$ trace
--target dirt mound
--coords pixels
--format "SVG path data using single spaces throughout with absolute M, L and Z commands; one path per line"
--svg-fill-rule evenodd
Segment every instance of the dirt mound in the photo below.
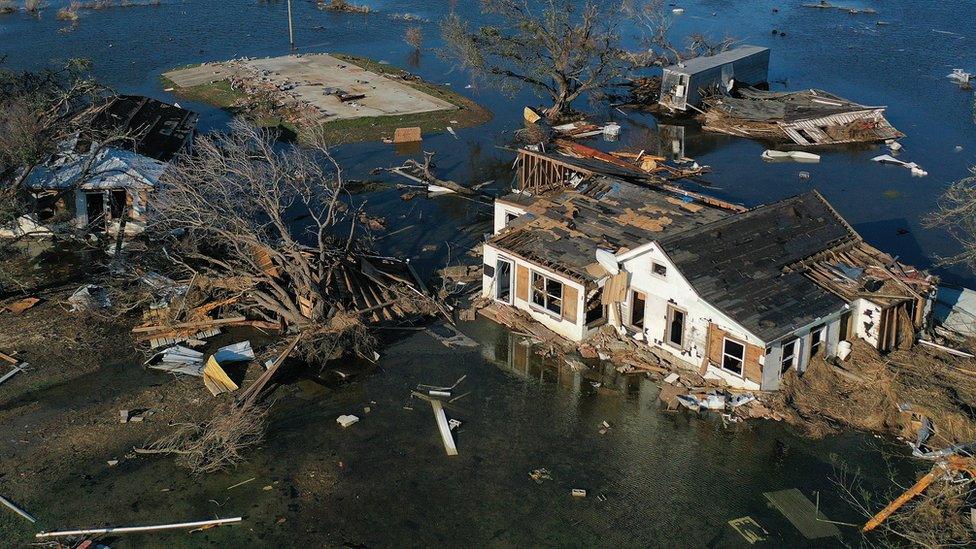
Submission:
M 976 362 L 919 347 L 908 350 L 900 350 L 883 356 L 864 342 L 856 342 L 850 356 L 838 366 L 819 357 L 814 359 L 802 376 L 791 370 L 784 379 L 782 389 L 769 404 L 789 421 L 804 428 L 811 436 L 823 436 L 847 427 L 915 439 L 922 417 L 930 418 L 935 427 L 935 434 L 928 445 L 937 448 L 976 440 Z

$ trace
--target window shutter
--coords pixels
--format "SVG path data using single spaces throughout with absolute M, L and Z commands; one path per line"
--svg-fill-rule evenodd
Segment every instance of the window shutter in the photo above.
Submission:
M 529 297 L 529 270 L 525 267 L 521 265 L 517 265 L 516 290 L 516 297 L 521 300 L 528 301 Z
M 577 302 L 578 298 L 578 292 L 576 288 L 565 284 L 563 286 L 562 318 L 566 320 L 575 323 L 578 321 L 578 306 Z

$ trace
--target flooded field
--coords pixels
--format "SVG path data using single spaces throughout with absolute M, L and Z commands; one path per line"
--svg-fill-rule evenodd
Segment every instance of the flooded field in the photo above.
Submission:
M 112 547 L 227 546 L 648 546 L 747 546 L 727 521 L 749 515 L 769 532 L 769 546 L 825 546 L 824 540 L 807 540 L 767 502 L 762 493 L 796 487 L 834 521 L 857 523 L 865 519 L 841 500 L 836 483 L 843 470 L 859 470 L 869 490 L 889 489 L 887 460 L 899 481 L 911 480 L 917 467 L 900 443 L 854 433 L 822 440 L 801 439 L 782 424 L 760 421 L 724 426 L 719 417 L 660 410 L 656 384 L 644 378 L 586 378 L 562 364 L 545 364 L 507 331 L 480 320 L 462 327 L 482 345 L 466 352 L 446 348 L 421 331 L 385 347 L 379 372 L 348 385 L 330 388 L 304 381 L 279 391 L 265 443 L 247 463 L 227 473 L 193 478 L 167 458 L 127 460 L 116 468 L 105 468 L 106 456 L 78 444 L 76 475 L 35 480 L 46 488 L 20 501 L 51 527 L 139 524 L 244 515 L 243 525 L 200 533 L 121 537 Z M 617 147 L 656 150 L 678 134 L 686 155 L 712 167 L 704 191 L 751 206 L 818 188 L 870 243 L 953 282 L 974 286 L 976 278 L 964 269 L 936 264 L 957 245 L 943 233 L 922 227 L 944 187 L 976 163 L 976 97 L 945 79 L 953 67 L 976 69 L 972 2 L 927 6 L 905 0 L 852 2 L 878 11 L 872 15 L 803 8 L 804 0 L 742 2 L 689 1 L 673 30 L 677 36 L 696 31 L 772 48 L 772 89 L 821 88 L 864 104 L 888 106 L 887 119 L 904 133 L 902 158 L 919 163 L 930 175 L 915 179 L 905 170 L 868 161 L 885 150 L 876 146 L 824 150 L 820 164 L 763 164 L 761 143 L 701 131 L 692 121 L 665 130 L 649 115 L 594 106 L 596 119 L 613 120 L 624 126 Z M 159 5 L 83 12 L 76 29 L 54 17 L 60 2 L 52 0 L 38 19 L 24 14 L 0 15 L 0 57 L 8 69 L 38 69 L 78 55 L 93 59 L 95 74 L 119 91 L 178 102 L 201 113 L 201 131 L 225 128 L 229 114 L 204 104 L 188 103 L 163 91 L 159 74 L 176 67 L 243 56 L 264 57 L 289 53 L 285 2 L 165 0 Z M 513 154 L 500 148 L 521 125 L 522 106 L 539 102 L 526 92 L 511 98 L 471 80 L 437 57 L 438 22 L 451 8 L 479 21 L 475 1 L 362 0 L 374 13 L 347 14 L 319 11 L 313 2 L 294 2 L 297 51 L 343 53 L 385 61 L 464 94 L 493 111 L 494 119 L 479 127 L 424 136 L 423 149 L 435 152 L 440 175 L 468 185 L 493 180 L 489 190 L 509 186 Z M 490 208 L 458 197 L 402 202 L 391 175 L 357 195 L 397 236 L 376 241 L 381 250 L 416 258 L 424 274 L 462 256 L 489 232 Z M 30 394 L 58 410 L 71 410 L 80 390 L 86 402 L 100 399 L 99 386 L 126 376 L 125 386 L 171 383 L 168 377 L 114 364 L 79 379 Z M 450 384 L 464 373 L 467 396 L 447 412 L 464 422 L 458 435 L 459 457 L 445 457 L 428 404 L 408 398 L 417 383 Z M 402 164 L 392 145 L 375 142 L 340 146 L 334 152 L 349 179 L 373 180 L 370 169 Z M 28 439 L 32 419 L 25 417 L 2 430 L 4 440 Z M 402 40 L 406 28 L 420 25 L 426 47 L 419 56 Z M 0 537 L 26 540 L 24 525 L 2 517 Z M 361 422 L 343 431 L 334 420 L 346 412 L 361 416 Z M 552 479 L 536 485 L 528 474 L 539 467 L 551 471 Z M 859 543 L 856 529 L 840 525 L 845 544 Z M 0 409 L 15 410 L 24 403 L 9 401 L 0 391 Z M 621 35 L 632 41 L 637 30 L 623 21 Z M 587 489 L 586 499 L 572 499 L 572 488 Z M 604 420 L 612 426 L 606 434 L 598 433 Z

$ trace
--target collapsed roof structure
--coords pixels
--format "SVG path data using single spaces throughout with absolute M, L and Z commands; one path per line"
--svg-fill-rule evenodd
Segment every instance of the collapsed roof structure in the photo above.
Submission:
M 714 97 L 706 101 L 707 108 L 703 118 L 703 129 L 732 135 L 778 142 L 790 142 L 802 146 L 808 146 L 863 142 L 875 142 L 901 138 L 905 135 L 893 127 L 884 116 L 885 107 L 861 105 L 821 90 L 812 89 L 794 92 L 773 92 L 744 87 L 738 93 L 738 97 Z

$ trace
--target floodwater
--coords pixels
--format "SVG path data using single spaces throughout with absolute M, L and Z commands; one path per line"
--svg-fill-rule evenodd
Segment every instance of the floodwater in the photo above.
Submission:
M 761 421 L 724 427 L 718 418 L 659 411 L 652 382 L 607 379 L 599 391 L 565 367 L 525 359 L 506 331 L 479 322 L 465 327 L 483 343 L 481 350 L 451 351 L 418 333 L 385 350 L 380 372 L 336 391 L 301 385 L 279 397 L 267 442 L 248 464 L 228 474 L 193 480 L 161 459 L 98 477 L 73 492 L 64 510 L 65 527 L 109 520 L 98 506 L 119 510 L 118 521 L 139 523 L 217 515 L 246 514 L 246 525 L 197 535 L 130 538 L 131 547 L 167 543 L 365 544 L 369 546 L 474 545 L 726 546 L 745 543 L 726 523 L 750 515 L 771 533 L 770 543 L 813 546 L 766 504 L 761 492 L 796 487 L 813 500 L 817 492 L 827 517 L 847 523 L 861 519 L 839 500 L 832 478 L 840 466 L 860 469 L 874 488 L 885 474 L 882 457 L 892 457 L 904 481 L 916 465 L 904 459 L 902 448 L 859 433 L 809 442 L 780 425 Z M 673 30 L 678 37 L 695 30 L 772 48 L 772 89 L 821 88 L 862 103 L 888 105 L 888 119 L 907 135 L 901 158 L 919 163 L 930 176 L 913 179 L 905 169 L 870 162 L 880 146 L 825 150 L 820 164 L 763 164 L 760 143 L 684 128 L 684 154 L 712 167 L 710 193 L 751 206 L 814 189 L 820 190 L 869 242 L 956 283 L 975 285 L 976 279 L 968 270 L 936 266 L 938 258 L 957 247 L 944 233 L 921 226 L 944 187 L 976 163 L 976 98 L 944 78 L 955 66 L 976 72 L 975 4 L 971 1 L 921 4 L 907 0 L 846 2 L 879 10 L 875 16 L 801 7 L 808 0 L 739 2 L 705 0 L 687 3 Z M 282 55 L 288 52 L 285 2 L 164 0 L 161 6 L 84 12 L 77 29 L 62 33 L 53 0 L 38 19 L 21 14 L 0 17 L 0 55 L 9 69 L 37 69 L 77 55 L 92 58 L 96 75 L 119 91 L 175 100 L 202 113 L 202 130 L 224 127 L 228 115 L 205 105 L 183 102 L 160 89 L 158 74 L 179 65 L 244 56 Z M 464 183 L 496 182 L 491 188 L 502 190 L 511 180 L 512 153 L 499 149 L 521 124 L 521 106 L 539 102 L 526 92 L 509 98 L 453 69 L 431 51 L 439 45 L 437 22 L 452 7 L 477 23 L 476 1 L 361 0 L 375 10 L 369 15 L 327 13 L 308 2 L 293 2 L 298 51 L 350 53 L 387 61 L 471 96 L 496 114 L 485 126 L 424 137 L 423 149 L 436 152 L 440 175 Z M 461 256 L 488 231 L 486 207 L 454 197 L 403 202 L 394 189 L 358 195 L 370 211 L 387 217 L 389 231 L 408 229 L 378 243 L 385 250 L 415 257 L 425 272 Z M 419 401 L 404 411 L 408 390 L 417 383 L 451 383 L 466 372 L 469 395 L 448 412 L 465 422 L 458 437 L 460 457 L 445 457 L 429 410 Z M 662 130 L 651 116 L 594 107 L 598 118 L 623 124 L 619 145 L 659 151 Z M 388 144 L 368 143 L 339 147 L 334 151 L 350 178 L 368 178 L 369 169 L 402 163 Z M 426 50 L 416 59 L 401 37 L 408 26 L 422 26 Z M 340 432 L 333 419 L 340 413 L 358 413 L 364 420 Z M 527 473 L 542 466 L 552 471 L 553 480 L 537 486 Z M 259 479 L 230 493 L 225 487 L 253 476 Z M 587 488 L 588 498 L 574 502 L 569 490 Z M 392 14 L 417 14 L 424 22 L 403 22 Z M 621 35 L 632 42 L 635 30 L 623 21 Z M 606 436 L 596 432 L 604 419 L 613 426 Z M 857 539 L 852 528 L 840 527 L 849 542 Z
M 52 484 L 51 491 L 28 502 L 47 526 L 81 527 L 108 524 L 141 524 L 243 515 L 244 524 L 189 535 L 181 532 L 118 536 L 112 547 L 296 546 L 403 547 L 622 546 L 745 547 L 749 545 L 727 522 L 749 516 L 769 533 L 763 546 L 840 547 L 839 539 L 805 540 L 783 516 L 767 505 L 763 492 L 799 488 L 832 521 L 855 523 L 865 520 L 842 500 L 837 483 L 857 473 L 866 489 L 881 493 L 889 488 L 887 461 L 903 482 L 915 471 L 903 444 L 854 433 L 818 441 L 800 438 L 775 421 L 753 421 L 724 426 L 719 415 L 664 411 L 657 401 L 658 385 L 642 377 L 618 376 L 610 366 L 581 373 L 534 355 L 520 338 L 486 320 L 462 325 L 482 346 L 449 350 L 424 332 L 414 332 L 383 349 L 382 370 L 334 390 L 306 381 L 279 391 L 264 442 L 248 462 L 229 472 L 193 478 L 166 457 L 127 459 L 110 470 L 97 456 L 83 462 L 71 478 L 37 480 Z M 459 456 L 446 456 L 429 404 L 409 396 L 418 384 L 449 386 L 466 374 L 453 394 L 461 398 L 445 406 L 448 417 L 463 422 L 456 436 Z M 76 392 L 92 391 L 121 374 L 115 366 L 75 384 Z M 137 370 L 127 375 L 141 383 L 176 383 L 162 375 Z M 356 414 L 361 421 L 344 430 L 334 421 L 341 414 Z M 537 485 L 528 473 L 546 467 L 552 478 Z M 857 529 L 840 526 L 844 544 L 858 541 Z M 571 497 L 574 487 L 587 490 L 585 500 Z M 604 420 L 611 428 L 600 434 Z

